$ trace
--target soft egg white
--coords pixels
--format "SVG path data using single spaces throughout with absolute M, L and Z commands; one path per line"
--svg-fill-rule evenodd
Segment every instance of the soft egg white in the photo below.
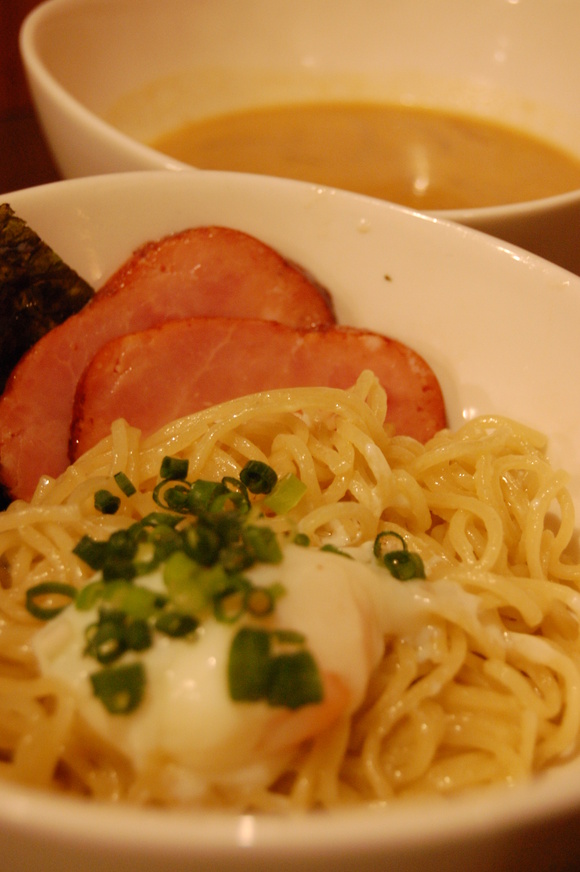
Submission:
M 431 598 L 427 582 L 398 582 L 370 559 L 369 549 L 350 549 L 352 559 L 330 552 L 287 545 L 281 564 L 260 564 L 245 573 L 255 585 L 282 584 L 285 590 L 265 626 L 301 631 L 322 675 L 326 695 L 322 703 L 293 710 L 270 706 L 264 702 L 233 702 L 228 692 L 227 667 L 230 646 L 240 624 L 220 623 L 213 618 L 204 622 L 193 639 L 173 639 L 156 634 L 153 647 L 137 654 L 125 654 L 122 663 L 138 657 L 143 662 L 147 677 L 146 696 L 138 709 L 129 715 L 110 714 L 92 692 L 89 674 L 99 668 L 93 659 L 84 655 L 86 627 L 97 619 L 96 612 L 82 612 L 71 605 L 36 634 L 32 644 L 42 673 L 63 681 L 73 693 L 82 716 L 95 731 L 130 760 L 137 770 L 143 770 L 155 760 L 175 769 L 180 789 L 193 794 L 209 785 L 241 780 L 268 783 L 304 739 L 314 737 L 339 718 L 348 715 L 362 703 L 370 676 L 383 654 L 385 636 L 393 633 L 414 634 L 424 625 Z M 160 571 L 140 581 L 155 589 L 164 588 Z

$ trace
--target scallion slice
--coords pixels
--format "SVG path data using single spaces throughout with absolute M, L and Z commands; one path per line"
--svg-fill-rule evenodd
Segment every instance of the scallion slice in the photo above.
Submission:
M 41 620 L 49 620 L 55 617 L 77 597 L 77 591 L 74 586 L 56 581 L 49 581 L 40 583 L 30 588 L 26 592 L 25 602 L 27 610 L 35 617 Z
M 242 531 L 242 536 L 244 544 L 252 555 L 253 561 L 257 561 L 267 563 L 280 563 L 283 556 L 276 534 L 270 527 L 253 525 L 246 525 Z
M 264 462 L 256 460 L 248 461 L 240 473 L 240 479 L 250 492 L 254 494 L 269 494 L 277 483 L 278 477 L 274 469 Z
M 75 600 L 75 607 L 80 611 L 87 611 L 95 607 L 97 603 L 103 596 L 106 589 L 105 583 L 101 581 L 94 581 L 88 583 L 79 591 Z
M 180 638 L 188 635 L 196 630 L 199 624 L 195 618 L 189 615 L 179 613 L 175 611 L 168 611 L 160 614 L 156 621 L 155 626 L 157 630 L 173 638 Z
M 98 489 L 94 495 L 94 505 L 95 509 L 103 514 L 115 514 L 118 510 L 120 506 L 120 498 L 114 495 L 106 489 Z
M 316 663 L 309 651 L 302 647 L 303 637 L 292 631 L 268 631 L 262 628 L 244 627 L 238 631 L 231 645 L 228 667 L 228 678 L 230 694 L 233 700 L 251 702 L 263 700 L 272 706 L 295 709 L 310 704 L 320 703 L 324 696 L 322 680 Z M 285 650 L 276 654 L 276 644 L 294 646 L 294 650 Z
M 243 586 L 236 585 L 222 591 L 215 595 L 213 602 L 214 617 L 221 623 L 236 623 L 246 610 L 246 591 Z
M 189 461 L 186 459 L 175 457 L 165 456 L 161 462 L 160 471 L 161 478 L 166 479 L 185 479 L 187 476 L 189 465 Z
M 188 513 L 191 509 L 189 502 L 191 487 L 186 483 L 175 484 L 174 479 L 162 479 L 155 487 L 152 494 L 154 501 L 163 508 L 168 509 L 172 512 L 178 512 L 182 514 Z
M 202 510 L 209 511 L 216 498 L 227 492 L 227 489 L 222 482 L 217 482 L 198 479 L 191 485 L 188 503 L 190 510 L 194 512 Z
M 351 559 L 353 559 L 352 556 L 331 543 L 326 543 L 328 544 L 323 545 L 320 550 L 324 552 L 328 552 Z
M 97 570 L 101 569 L 106 557 L 108 550 L 108 542 L 100 541 L 95 540 L 86 534 L 79 541 L 73 549 L 73 553 L 90 566 L 93 570 Z
M 136 585 L 129 581 L 120 580 L 107 583 L 103 586 L 102 597 L 103 601 L 109 609 L 120 613 L 130 618 L 145 620 L 152 616 L 158 604 L 159 594 L 147 588 Z
M 374 555 L 389 571 L 396 579 L 404 581 L 417 578 L 421 579 L 425 578 L 424 564 L 419 554 L 415 552 L 410 552 L 404 539 L 397 531 L 388 530 L 380 533 L 376 536 L 373 548 Z M 390 536 L 400 542 L 403 547 L 385 551 L 385 543 Z
M 271 492 L 264 498 L 264 505 L 273 512 L 278 515 L 286 514 L 297 505 L 302 498 L 307 489 L 306 484 L 300 480 L 294 473 L 289 473 L 278 480 L 276 485 Z
M 236 511 L 242 513 L 246 513 L 250 507 L 250 502 L 247 489 L 240 480 L 230 477 L 225 477 L 221 480 L 225 490 L 221 494 L 217 494 L 210 505 L 210 511 L 218 513 Z
M 136 493 L 136 489 L 134 485 L 128 477 L 124 472 L 120 471 L 115 474 L 114 478 L 117 485 L 124 495 L 128 497 Z
M 285 591 L 284 587 L 280 584 L 274 584 L 268 587 L 252 587 L 246 597 L 246 608 L 247 612 L 255 617 L 265 617 L 274 611 L 276 601 Z
M 185 553 L 193 559 L 203 566 L 212 566 L 218 559 L 221 546 L 221 540 L 218 531 L 214 528 L 207 525 L 198 523 L 197 525 L 191 525 L 184 530 L 182 539 Z
M 230 650 L 228 666 L 228 678 L 230 695 L 233 701 L 255 702 L 265 698 L 268 690 L 268 671 L 270 660 L 270 641 L 269 634 L 266 630 L 246 627 L 239 630 L 233 640 Z
M 418 578 L 425 578 L 425 574 L 423 562 L 419 554 L 405 550 L 388 552 L 383 558 L 383 562 L 392 575 L 397 579 L 403 581 Z
M 103 617 L 99 622 L 89 626 L 86 633 L 87 643 L 84 654 L 93 657 L 101 664 L 107 665 L 116 661 L 127 650 L 127 646 L 123 622 L 112 617 L 108 619 Z
M 272 706 L 283 706 L 291 709 L 295 709 L 310 704 L 317 704 L 323 700 L 324 692 L 319 670 L 311 653 L 305 649 L 291 653 L 278 655 L 271 660 L 269 667 L 267 701 Z
M 400 547 L 404 550 L 408 549 L 406 543 L 402 535 L 392 530 L 386 530 L 379 533 L 376 537 L 373 546 L 373 551 L 374 555 L 377 559 L 381 560 L 388 549 L 386 544 L 388 539 L 393 538 L 397 540 L 400 544 Z
M 108 667 L 98 672 L 91 674 L 90 678 L 94 693 L 101 701 L 111 714 L 129 714 L 138 707 L 144 695 L 145 683 L 145 671 L 142 663 L 137 662 L 117 667 Z
M 152 646 L 152 632 L 148 622 L 144 619 L 139 618 L 128 621 L 126 625 L 126 638 L 127 646 L 130 650 L 137 651 L 141 651 L 146 650 Z

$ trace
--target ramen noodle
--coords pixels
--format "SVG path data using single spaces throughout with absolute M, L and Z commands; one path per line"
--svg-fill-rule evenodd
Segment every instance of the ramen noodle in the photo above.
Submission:
M 15 502 L 0 518 L 1 589 L 0 594 L 0 736 L 2 776 L 21 783 L 110 801 L 272 812 L 381 803 L 424 795 L 453 795 L 470 788 L 525 780 L 577 753 L 580 722 L 580 566 L 567 556 L 574 539 L 574 511 L 565 475 L 547 462 L 544 437 L 530 428 L 498 416 L 478 417 L 454 432 L 443 430 L 425 445 L 385 430 L 386 396 L 371 373 L 363 373 L 352 390 L 305 388 L 269 392 L 229 402 L 170 424 L 148 439 L 118 420 L 109 436 L 55 480 L 42 479 L 31 503 Z M 226 771 L 237 750 L 216 743 L 220 766 L 199 754 L 201 771 L 192 773 L 166 749 L 139 755 L 127 737 L 145 713 L 90 715 L 87 677 L 49 668 L 55 627 L 76 608 L 72 604 L 51 621 L 40 621 L 26 608 L 26 591 L 53 580 L 81 590 L 94 578 L 93 570 L 72 551 L 82 536 L 101 541 L 158 508 L 151 497 L 164 456 L 189 460 L 188 480 L 236 479 L 249 459 L 263 462 L 281 478 L 292 476 L 303 482 L 303 496 L 284 513 L 264 513 L 258 523 L 273 530 L 289 560 L 328 560 L 343 600 L 321 595 L 322 607 L 332 609 L 332 628 L 347 661 L 365 663 L 364 682 L 348 674 L 351 704 L 338 705 L 326 722 L 318 716 L 329 700 L 293 711 L 260 703 L 228 701 L 228 709 L 248 718 L 248 736 L 262 717 L 292 736 L 271 751 L 265 768 L 254 749 Z M 403 581 L 372 565 L 371 544 L 381 532 L 399 539 L 425 570 Z M 317 588 L 306 595 L 306 625 L 297 611 L 292 626 L 316 646 Z M 120 507 L 113 515 L 95 508 L 94 492 L 119 493 Z M 118 472 L 137 488 L 131 496 L 115 489 Z M 325 680 L 325 652 L 318 663 Z M 296 594 L 288 578 L 288 601 Z M 178 643 L 195 649 L 196 641 Z M 201 713 L 200 731 L 208 727 Z

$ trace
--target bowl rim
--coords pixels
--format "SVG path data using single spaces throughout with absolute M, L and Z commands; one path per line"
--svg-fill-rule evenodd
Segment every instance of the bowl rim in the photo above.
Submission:
M 0 785 L 0 833 L 7 826 L 23 835 L 30 834 L 64 844 L 96 848 L 106 839 L 109 847 L 122 846 L 124 850 L 164 855 L 215 852 L 224 856 L 244 847 L 265 855 L 291 852 L 294 858 L 306 857 L 314 853 L 341 857 L 347 850 L 361 856 L 378 852 L 405 852 L 415 849 L 419 839 L 422 851 L 453 843 L 464 843 L 491 835 L 496 838 L 538 823 L 546 824 L 579 809 L 578 788 L 559 792 L 547 811 L 542 801 L 543 785 L 541 779 L 534 783 L 510 787 L 484 788 L 464 797 L 413 800 L 411 815 L 407 803 L 334 810 L 320 814 L 299 812 L 286 815 L 221 812 L 212 810 L 160 809 L 94 801 L 77 797 L 61 796 L 40 789 L 6 783 Z M 571 805 L 570 794 L 577 801 Z
M 147 161 L 149 167 L 142 167 L 141 172 L 150 169 L 168 169 L 178 171 L 198 169 L 174 159 L 131 137 L 103 119 L 89 109 L 66 89 L 43 61 L 38 48 L 38 34 L 45 22 L 54 13 L 59 14 L 61 9 L 77 7 L 83 5 L 88 6 L 93 0 L 45 0 L 27 14 L 21 25 L 18 36 L 19 51 L 29 86 L 34 96 L 38 88 L 42 89 L 50 98 L 55 105 L 60 105 L 63 112 L 70 117 L 78 116 L 96 141 L 109 139 L 122 150 L 124 154 Z M 113 5 L 115 0 L 96 0 L 100 4 L 107 2 Z M 44 119 L 40 118 L 41 125 Z

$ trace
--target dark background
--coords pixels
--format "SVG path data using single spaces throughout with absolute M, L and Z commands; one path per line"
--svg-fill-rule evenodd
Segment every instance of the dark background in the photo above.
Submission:
M 38 0 L 0 0 L 0 194 L 54 180 L 59 177 L 44 142 L 33 112 L 18 49 L 18 32 L 25 15 L 39 4 Z

